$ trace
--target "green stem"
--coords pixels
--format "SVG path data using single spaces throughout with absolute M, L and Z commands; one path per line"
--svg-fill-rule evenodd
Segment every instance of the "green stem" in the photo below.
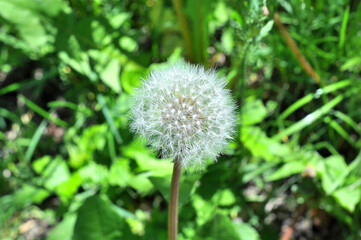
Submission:
M 178 208 L 179 190 L 181 171 L 181 166 L 179 161 L 175 161 L 174 164 L 170 194 L 169 208 L 168 217 L 168 240 L 177 240 L 178 218 Z
M 183 12 L 182 5 L 182 0 L 173 0 L 173 3 L 180 23 L 181 29 L 182 34 L 184 38 L 186 50 L 190 61 L 192 62 L 196 61 L 195 60 L 192 47 L 191 31 L 190 33 L 188 22 L 187 24 L 187 19 Z

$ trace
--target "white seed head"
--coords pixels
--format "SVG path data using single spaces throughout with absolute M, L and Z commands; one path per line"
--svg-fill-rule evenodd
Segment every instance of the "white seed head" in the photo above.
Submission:
M 235 110 L 235 104 L 232 100 L 229 90 L 224 88 L 226 84 L 225 80 L 219 77 L 214 70 L 205 70 L 203 67 L 181 62 L 178 62 L 165 69 L 152 71 L 148 77 L 142 82 L 142 86 L 138 89 L 134 95 L 135 104 L 131 109 L 131 130 L 136 133 L 141 135 L 154 149 L 161 151 L 161 156 L 165 158 L 172 158 L 176 161 L 180 161 L 181 165 L 186 168 L 192 167 L 201 168 L 204 164 L 204 160 L 208 158 L 214 160 L 223 150 L 233 135 L 236 121 Z

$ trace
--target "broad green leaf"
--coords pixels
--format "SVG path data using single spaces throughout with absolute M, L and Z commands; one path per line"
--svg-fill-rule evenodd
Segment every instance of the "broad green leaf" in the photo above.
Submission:
M 94 125 L 90 127 L 86 128 L 80 136 L 76 135 L 67 143 L 67 147 L 69 156 L 69 164 L 74 168 L 78 168 L 82 166 L 87 162 L 91 161 L 94 157 L 93 153 L 97 150 L 102 151 L 104 148 L 106 143 L 107 127 L 105 123 L 101 125 Z
M 150 151 L 143 146 L 141 142 L 137 142 L 136 144 L 135 142 L 131 145 L 122 147 L 122 151 L 124 155 L 125 156 L 129 158 L 135 159 L 135 161 L 136 161 L 140 171 L 150 171 L 152 176 L 164 176 L 169 175 L 172 173 L 173 163 L 169 160 L 158 159 L 154 157 L 154 154 L 150 154 Z
M 223 188 L 223 183 L 227 181 L 229 177 L 229 174 L 227 174 L 228 168 L 218 163 L 218 164 L 211 165 L 211 166 L 207 168 L 207 170 L 202 176 L 200 180 L 200 185 L 197 189 L 197 194 L 199 194 L 205 201 L 211 200 L 218 190 Z
M 82 177 L 79 174 L 79 172 L 74 172 L 69 179 L 65 181 L 57 187 L 56 192 L 59 196 L 60 200 L 65 203 L 66 203 L 75 195 L 78 190 L 78 188 L 82 185 L 83 181 Z
M 110 32 L 107 31 L 107 28 L 104 23 L 96 19 L 92 19 L 90 20 L 91 30 L 91 35 L 94 42 L 99 48 L 107 46 L 111 45 L 110 44 L 112 39 L 110 35 Z
M 33 163 L 34 170 L 39 174 L 40 174 L 44 185 L 48 190 L 55 191 L 58 186 L 69 179 L 70 175 L 70 172 L 66 163 L 61 157 L 57 157 L 53 158 L 46 156 L 37 160 Z
M 216 3 L 215 11 L 213 12 L 214 16 L 219 24 L 223 25 L 229 20 L 230 16 L 229 14 L 230 12 L 225 3 L 225 2 L 220 1 Z
M 266 25 L 261 28 L 259 35 L 259 39 L 260 39 L 268 35 L 268 34 L 271 30 L 273 26 L 274 22 L 275 21 L 271 20 L 269 21 L 268 21 Z
M 346 170 L 347 172 L 347 166 L 342 156 L 331 156 L 320 162 L 317 166 L 317 172 L 320 174 L 322 182 L 322 186 L 326 194 L 330 194 L 335 190 L 333 186 L 335 182 Z M 342 186 L 343 183 L 338 184 Z
M 259 234 L 258 233 L 250 224 L 246 223 L 234 223 L 235 228 L 237 232 L 239 235 L 239 239 L 242 240 L 259 240 L 260 238 Z
M 37 47 L 38 48 L 43 47 L 50 39 L 47 33 L 43 22 L 41 16 L 39 16 L 39 6 L 43 5 L 44 3 L 35 4 L 30 1 L 22 0 L 14 0 L 10 1 L 4 0 L 0 0 L 0 16 L 5 19 L 9 22 L 13 24 L 18 32 L 20 37 L 24 40 L 27 45 L 27 47 L 33 51 L 38 51 Z
M 121 73 L 121 83 L 124 90 L 129 93 L 133 93 L 135 90 L 134 88 L 139 87 L 140 83 L 142 77 L 146 77 L 145 73 L 145 69 L 133 63 L 129 63 L 124 66 L 123 65 L 123 69 Z
M 356 175 L 354 175 L 358 180 L 359 176 L 357 173 L 357 171 L 359 171 L 361 164 L 361 151 L 356 158 L 350 163 L 347 168 L 343 171 L 342 172 L 332 184 L 330 188 L 329 192 L 332 192 L 340 186 L 341 186 L 345 183 L 349 176 L 353 173 Z
M 121 91 L 120 72 L 120 62 L 116 59 L 111 59 L 108 64 L 104 67 L 104 70 L 100 73 L 100 77 L 103 82 L 115 92 L 118 93 Z
M 72 68 L 79 73 L 87 77 L 92 81 L 96 81 L 97 79 L 96 73 L 91 68 L 89 56 L 85 52 L 81 51 L 79 42 L 77 40 L 74 36 L 72 36 L 68 39 L 69 43 L 69 47 L 73 50 L 73 54 L 63 51 L 59 52 L 58 56 L 61 61 Z
M 126 93 L 122 93 L 116 100 L 116 102 L 114 106 L 112 107 L 112 111 L 115 116 L 120 116 L 129 117 L 129 115 L 128 113 L 130 108 L 133 104 L 133 100 L 130 96 L 130 95 Z
M 106 141 L 105 139 L 106 137 L 107 127 L 104 123 L 100 125 L 94 125 L 85 129 L 81 137 L 81 140 L 84 145 L 88 147 L 88 149 L 92 149 L 90 150 L 96 149 L 100 151 L 104 149 Z
M 197 216 L 196 220 L 198 225 L 202 225 L 206 223 L 204 222 L 211 221 L 216 213 L 217 207 L 217 205 L 211 201 L 205 200 L 200 196 L 196 194 L 192 195 L 192 204 L 195 210 L 196 210 Z
M 41 203 L 44 199 L 50 195 L 50 193 L 46 190 L 37 188 L 33 186 L 28 184 L 24 184 L 21 189 L 18 190 L 14 192 L 13 196 L 14 196 L 12 203 L 11 201 L 12 206 L 19 207 L 23 207 L 31 203 Z
M 121 37 L 119 41 L 119 45 L 124 49 L 130 52 L 135 51 L 137 47 L 137 43 L 134 39 L 129 37 L 130 36 L 125 36 Z
M 244 175 L 241 182 L 246 183 L 254 179 L 258 176 L 265 173 L 278 164 L 278 162 L 257 162 L 253 163 L 249 163 L 241 169 L 241 170 Z
M 218 240 L 222 239 L 233 240 L 239 240 L 240 238 L 235 226 L 231 220 L 226 216 L 220 214 L 216 214 L 214 218 L 207 222 L 202 226 L 198 230 L 193 240 Z
M 189 197 L 194 190 L 195 185 L 194 187 L 196 181 L 201 177 L 197 174 L 188 175 L 184 174 L 181 178 L 180 182 L 179 197 L 179 205 L 182 206 L 189 198 Z M 157 190 L 159 190 L 167 201 L 168 202 L 169 202 L 170 192 L 171 179 L 171 175 L 167 175 L 169 176 L 159 177 L 150 177 L 149 179 Z
M 90 189 L 92 190 L 86 190 L 79 193 L 75 194 L 70 203 L 68 212 L 71 213 L 76 213 L 81 206 L 82 206 L 86 199 L 87 199 L 90 197 L 94 196 L 95 192 L 94 193 L 94 189 Z
M 357 188 L 350 186 L 346 186 L 348 187 L 341 188 L 337 190 L 332 194 L 341 206 L 343 207 L 352 213 L 354 212 L 355 208 L 356 205 L 360 202 L 361 194 L 361 190 L 359 186 Z
M 133 188 L 137 190 L 139 194 L 140 194 L 143 196 L 147 195 L 151 191 L 152 191 L 154 187 L 153 186 L 149 178 L 152 176 L 151 172 L 145 172 L 132 176 L 130 179 L 129 185 Z
M 304 162 L 292 161 L 293 162 L 288 162 L 286 163 L 270 175 L 266 177 L 266 181 L 274 181 L 291 176 L 292 175 L 303 172 L 305 169 L 307 165 L 308 164 Z
M 236 201 L 236 199 L 233 193 L 230 189 L 221 189 L 223 190 L 218 190 L 214 196 L 212 197 L 212 201 L 216 203 L 220 206 L 229 206 L 233 205 Z
M 319 198 L 320 204 L 320 206 L 331 215 L 335 216 L 340 222 L 345 223 L 349 225 L 352 225 L 354 222 L 352 215 L 351 215 L 346 211 L 345 211 L 343 207 L 335 202 L 334 199 L 328 198 L 321 198 L 323 197 Z
M 0 197 L 0 226 L 10 218 L 18 211 L 34 203 L 39 204 L 50 195 L 50 192 L 43 189 L 40 189 L 28 184 L 23 184 L 21 188 L 15 191 L 11 194 Z
M 223 52 L 227 54 L 231 54 L 234 48 L 235 42 L 234 44 L 233 32 L 231 28 L 227 29 L 227 31 L 226 29 L 221 38 L 221 44 Z
M 36 160 L 32 163 L 33 168 L 36 173 L 39 174 L 44 170 L 51 160 L 51 157 L 49 156 L 45 156 Z
M 168 238 L 166 229 L 165 227 L 167 223 L 167 217 L 168 213 L 165 211 L 154 208 L 151 214 L 151 218 L 152 220 L 147 223 L 145 227 L 145 233 L 142 239 L 146 240 L 159 239 L 159 240 Z
M 65 8 L 64 0 L 38 0 L 37 2 L 24 0 L 12 0 L 11 3 L 16 7 L 26 9 L 30 11 L 35 15 L 43 14 L 45 15 L 52 16 L 56 15 L 61 11 L 64 6 Z M 25 20 L 23 19 L 22 21 L 26 21 L 26 18 Z
M 108 170 L 106 166 L 94 163 L 90 163 L 79 170 L 79 175 L 84 183 L 91 184 L 99 184 L 103 186 L 107 185 L 108 183 Z
M 74 231 L 73 240 L 114 240 L 135 239 L 135 236 L 132 235 L 129 229 L 129 227 L 126 223 L 125 219 L 120 216 L 114 210 L 111 202 L 104 200 L 97 196 L 92 196 L 85 200 L 85 201 L 78 211 L 78 216 L 75 224 Z
M 119 158 L 111 165 L 109 175 L 109 183 L 113 185 L 117 185 L 122 187 L 126 187 L 129 183 L 131 178 L 132 177 L 131 172 L 129 165 L 129 160 L 125 158 Z
M 243 126 L 248 125 L 253 125 L 262 122 L 267 115 L 267 110 L 265 106 L 263 104 L 261 100 L 257 100 L 253 101 L 248 100 L 243 107 L 242 105 L 241 121 Z
M 261 157 L 268 161 L 279 160 L 284 157 L 288 156 L 291 152 L 290 148 L 286 145 L 280 143 L 272 139 L 267 137 L 265 133 L 259 128 L 255 127 L 242 127 L 241 130 L 241 140 L 247 149 L 249 149 L 254 157 Z
M 129 212 L 129 211 L 117 206 L 113 204 L 112 207 L 113 209 L 120 217 L 130 219 L 135 219 L 136 217 L 136 215 L 131 212 Z
M 66 216 L 65 216 L 63 220 L 54 227 L 50 232 L 46 239 L 47 240 L 72 240 L 73 232 L 73 231 L 77 217 L 75 214 L 70 214 Z
M 114 15 L 108 15 L 106 16 L 107 18 L 110 17 L 109 22 L 112 26 L 114 29 L 118 29 L 121 25 L 125 23 L 125 22 L 130 20 L 132 15 L 130 12 L 121 12 Z

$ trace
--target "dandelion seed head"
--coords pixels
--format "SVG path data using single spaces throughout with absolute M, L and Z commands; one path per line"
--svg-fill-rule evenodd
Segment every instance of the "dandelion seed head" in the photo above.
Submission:
M 142 136 L 153 149 L 160 150 L 163 158 L 172 158 L 176 161 L 180 161 L 181 165 L 185 168 L 194 167 L 199 168 L 203 166 L 206 158 L 215 160 L 229 142 L 233 135 L 236 121 L 235 112 L 235 104 L 232 100 L 229 90 L 224 88 L 226 84 L 225 80 L 217 75 L 214 70 L 205 70 L 203 67 L 181 62 L 178 62 L 165 69 L 152 71 L 148 77 L 142 81 L 142 85 L 136 92 L 134 96 L 135 103 L 131 110 L 131 131 Z

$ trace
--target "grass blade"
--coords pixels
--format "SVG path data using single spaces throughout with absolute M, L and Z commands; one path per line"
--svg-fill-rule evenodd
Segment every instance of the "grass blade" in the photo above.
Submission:
M 18 118 L 17 115 L 11 112 L 6 109 L 2 108 L 0 108 L 0 116 L 6 118 L 10 119 L 12 122 L 16 122 Z
M 331 127 L 343 138 L 352 146 L 355 147 L 356 145 L 355 141 L 351 138 L 349 133 L 345 130 L 343 128 L 339 123 L 332 119 L 328 117 L 325 119 L 325 123 L 329 124 L 330 128 Z
M 41 79 L 31 79 L 19 82 L 14 83 L 7 86 L 1 89 L 0 90 L 0 95 L 2 95 L 10 92 L 27 89 L 42 83 L 46 80 L 56 75 L 57 74 L 57 70 L 54 69 L 50 71 L 46 73 L 45 73 Z
M 299 131 L 308 126 L 330 111 L 334 107 L 343 100 L 343 96 L 339 95 L 331 101 L 322 107 L 310 114 L 309 114 L 301 120 L 297 122 L 289 127 L 281 131 L 273 137 L 273 139 L 278 140 L 282 139 L 283 137 L 291 135 Z
M 322 141 L 324 142 L 318 142 L 312 145 L 312 150 L 318 150 L 323 148 L 328 150 L 332 155 L 340 155 L 338 151 L 328 142 L 326 141 Z
M 345 80 L 341 81 L 317 90 L 316 93 L 312 93 L 305 96 L 294 103 L 289 107 L 279 116 L 278 121 L 283 120 L 285 119 L 294 112 L 298 109 L 310 102 L 315 98 L 319 98 L 321 95 L 330 93 L 335 91 L 346 87 L 350 85 L 353 82 L 350 80 Z
M 334 114 L 335 116 L 346 123 L 354 129 L 359 135 L 360 137 L 361 135 L 361 128 L 352 118 L 345 114 L 339 111 L 335 111 Z
M 16 91 L 20 89 L 24 89 L 29 88 L 36 85 L 41 82 L 41 81 L 30 79 L 32 80 L 26 80 L 24 81 L 11 84 L 1 89 L 0 90 L 0 95 L 2 95 L 11 92 Z
M 78 106 L 75 104 L 70 102 L 64 101 L 53 101 L 51 102 L 47 103 L 48 107 L 52 108 L 65 107 L 69 108 L 73 110 L 77 110 Z
M 314 94 L 309 94 L 304 97 L 300 99 L 294 103 L 289 107 L 279 116 L 278 120 L 283 120 L 285 119 L 294 112 L 298 109 L 310 102 L 314 99 Z
M 97 95 L 97 99 L 101 107 L 101 109 L 106 120 L 118 144 L 121 144 L 122 142 L 121 136 L 120 135 L 116 127 L 113 119 L 107 106 L 103 95 L 99 94 Z
M 107 136 L 107 140 L 108 144 L 109 154 L 111 158 L 113 163 L 116 161 L 116 151 L 115 147 L 114 140 L 113 136 L 111 132 L 108 132 Z
M 67 126 L 67 123 L 64 121 L 58 118 L 57 118 L 46 111 L 24 96 L 20 94 L 19 98 L 23 101 L 24 101 L 25 105 L 41 116 L 50 121 L 60 126 L 65 127 Z
M 346 37 L 347 23 L 348 23 L 349 13 L 350 10 L 349 5 L 346 9 L 344 14 L 341 28 L 340 33 L 339 48 L 342 49 L 344 45 Z
M 29 162 L 31 159 L 41 137 L 47 125 L 47 120 L 43 120 L 35 132 L 32 138 L 29 146 L 27 149 L 24 159 L 25 162 Z

